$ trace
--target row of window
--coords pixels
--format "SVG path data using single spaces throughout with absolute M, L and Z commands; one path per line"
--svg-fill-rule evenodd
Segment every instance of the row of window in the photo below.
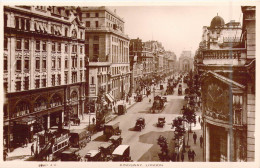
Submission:
M 48 43 L 45 41 L 40 42 L 39 40 L 36 40 L 36 44 L 35 49 L 36 51 L 40 51 L 42 48 L 42 51 L 47 51 L 46 44 Z M 61 44 L 60 42 L 56 43 L 57 42 L 52 42 L 51 47 L 52 45 L 52 52 L 55 52 L 57 48 L 57 50 L 59 52 L 61 52 Z M 30 49 L 29 40 L 30 39 L 25 39 L 23 40 L 24 46 L 24 50 L 28 50 Z M 22 48 L 22 39 L 17 39 L 16 42 L 16 48 L 17 50 L 21 50 Z M 8 46 L 8 42 L 7 38 L 4 38 L 4 47 L 6 50 Z M 76 53 L 77 51 L 77 45 L 73 45 L 72 48 L 72 53 Z M 83 54 L 83 46 L 80 46 L 80 54 Z M 65 44 L 65 52 L 68 52 L 68 46 L 69 45 Z M 41 49 L 41 45 L 42 43 L 42 47 Z M 56 46 L 57 43 L 57 47 Z
M 51 67 L 52 69 L 56 69 L 56 61 L 58 65 L 57 66 L 58 69 L 61 69 L 61 58 L 59 57 L 58 56 L 57 61 L 53 56 L 51 63 Z M 24 59 L 24 70 L 25 72 L 29 72 L 30 68 L 30 60 L 28 59 Z M 22 71 L 22 61 L 23 60 L 20 59 L 16 60 L 16 71 Z M 41 62 L 39 57 L 38 56 L 35 60 L 35 70 L 40 70 L 41 66 L 40 67 Z M 77 66 L 77 57 L 72 57 L 72 68 L 76 68 Z M 44 72 L 47 68 L 47 63 L 46 59 L 42 59 L 42 68 Z M 8 71 L 8 62 L 6 57 L 4 60 L 4 71 Z M 65 67 L 67 70 L 68 66 L 68 61 L 69 60 L 65 59 Z M 84 60 L 80 59 L 80 68 L 83 68 L 83 61 Z
M 86 21 L 85 24 L 86 27 L 91 27 L 91 22 L 90 21 Z M 94 22 L 95 24 L 96 29 L 98 26 L 99 28 L 99 22 L 97 21 Z
M 86 13 L 85 16 L 87 18 L 94 17 L 92 14 L 93 13 Z M 96 12 L 95 14 L 95 18 L 96 17 L 99 17 L 99 13 Z M 85 15 L 81 16 L 84 17 L 84 16 Z M 92 16 L 91 17 L 91 15 L 92 15 Z

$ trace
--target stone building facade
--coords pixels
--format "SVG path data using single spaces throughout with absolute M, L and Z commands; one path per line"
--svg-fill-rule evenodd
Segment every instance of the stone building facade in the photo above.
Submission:
M 184 72 L 190 72 L 190 70 L 193 70 L 193 58 L 191 54 L 191 51 L 183 51 L 181 54 L 180 58 L 179 59 L 179 71 Z
M 82 15 L 82 19 L 85 24 L 86 39 L 85 42 L 85 53 L 89 60 L 89 72 L 90 70 L 89 82 L 96 81 L 92 87 L 92 91 L 96 90 L 95 94 L 93 92 L 89 94 L 89 99 L 95 99 L 101 87 L 113 100 L 115 99 L 122 99 L 124 95 L 128 93 L 130 88 L 130 78 L 129 55 L 129 40 L 128 36 L 124 32 L 124 20 L 117 15 L 115 11 L 111 11 L 109 8 L 101 6 L 103 7 L 82 7 L 81 10 Z
M 200 48 L 196 51 L 195 62 L 196 70 L 200 76 L 201 83 L 202 99 L 203 126 L 204 146 L 203 151 L 204 161 L 238 161 L 254 161 L 255 141 L 254 132 L 255 134 L 255 45 L 255 7 L 242 7 L 243 17 L 242 28 L 239 22 L 231 21 L 225 25 L 224 19 L 219 16 L 213 18 L 209 27 L 203 27 L 203 31 L 202 40 L 200 44 Z
M 4 6 L 4 72 L 3 77 L 5 94 L 4 97 L 4 146 L 9 149 L 21 145 L 20 140 L 27 138 L 30 142 L 36 132 L 34 124 L 37 121 L 42 121 L 42 124 L 45 129 L 55 126 L 62 127 L 69 116 L 74 117 L 81 117 L 84 111 L 85 93 L 85 56 L 84 52 L 85 34 L 84 27 L 79 17 L 74 14 L 78 12 L 74 9 L 62 7 L 36 6 Z M 71 106 L 73 111 L 67 112 L 67 106 Z

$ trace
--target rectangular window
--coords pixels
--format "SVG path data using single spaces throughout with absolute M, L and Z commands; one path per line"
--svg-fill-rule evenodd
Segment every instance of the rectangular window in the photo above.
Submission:
M 46 51 L 46 42 L 44 42 L 46 41 L 42 42 L 42 50 L 45 51 Z
M 98 55 L 99 53 L 99 44 L 93 44 L 93 53 L 94 55 Z
M 83 48 L 84 47 L 80 46 L 80 54 L 84 53 L 83 52 Z
M 61 52 L 61 43 L 58 43 L 58 52 Z
M 42 87 L 46 87 L 46 79 L 42 79 Z
M 90 27 L 90 21 L 86 21 L 86 27 Z
M 24 80 L 24 90 L 29 90 L 29 77 L 25 77 Z
M 7 49 L 8 47 L 8 40 L 5 36 L 4 41 L 4 49 Z
M 61 66 L 61 58 L 58 58 L 58 67 L 60 70 Z
M 95 26 L 98 27 L 99 27 L 98 21 L 95 21 Z
M 68 35 L 68 28 L 65 28 L 65 37 L 69 36 Z
M 18 29 L 19 29 L 19 18 L 17 17 L 15 17 L 15 28 Z
M 94 77 L 92 75 L 91 80 L 91 84 L 94 84 Z
M 99 36 L 94 36 L 94 41 L 99 41 Z
M 21 71 L 21 60 L 17 60 L 16 63 L 16 69 L 17 71 Z
M 21 50 L 21 39 L 17 39 L 16 42 L 16 49 Z
M 39 51 L 40 49 L 40 41 L 38 39 L 36 42 L 36 50 Z
M 21 29 L 24 30 L 25 28 L 25 20 L 23 19 L 21 19 Z
M 65 68 L 68 68 L 68 60 L 66 58 L 65 63 Z
M 56 49 L 55 42 L 52 42 L 52 50 L 54 53 Z
M 68 50 L 68 46 L 69 45 L 65 44 L 65 51 L 67 54 Z
M 90 13 L 86 13 L 86 17 L 89 18 L 90 17 Z
M 95 13 L 95 17 L 99 17 L 99 13 Z
M 61 85 L 61 76 L 62 75 L 58 74 L 58 85 Z
M 35 65 L 36 63 L 35 67 L 37 71 L 38 70 L 40 69 L 40 60 L 38 59 L 34 60 L 36 61 Z
M 56 63 L 55 59 L 52 59 L 52 69 L 55 69 L 56 65 Z
M 35 82 L 35 86 L 36 90 L 38 88 L 40 88 L 40 79 L 36 79 Z
M 68 73 L 66 71 L 65 73 L 64 76 L 65 74 L 64 79 L 64 83 L 67 84 L 68 84 Z
M 75 53 L 77 52 L 77 45 L 73 45 L 72 48 L 72 52 Z
M 42 61 L 42 68 L 45 69 L 46 69 L 47 64 L 46 66 L 46 60 L 44 58 Z
M 4 92 L 7 93 L 8 91 L 8 83 L 6 82 L 4 82 Z
M 7 71 L 8 69 L 8 63 L 7 59 L 4 59 L 4 71 Z
M 85 44 L 85 55 L 88 56 L 89 56 L 89 44 Z
M 4 16 L 4 26 L 7 27 L 7 20 L 8 18 L 6 14 Z
M 25 50 L 29 50 L 29 41 L 30 40 L 26 39 L 24 41 L 24 48 Z
M 83 66 L 83 62 L 84 61 L 80 60 L 80 65 L 81 69 Z
M 55 75 L 52 75 L 52 79 L 51 77 L 52 82 L 52 86 L 55 86 Z
M 30 29 L 30 20 L 26 20 L 26 30 L 29 31 Z
M 25 60 L 24 61 L 24 70 L 27 71 L 29 70 L 29 60 L 27 59 Z
M 16 91 L 21 91 L 21 81 L 17 81 L 15 87 L 16 87 Z

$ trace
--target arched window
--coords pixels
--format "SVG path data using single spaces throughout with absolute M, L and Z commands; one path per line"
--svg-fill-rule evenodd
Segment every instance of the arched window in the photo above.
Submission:
M 72 38 L 77 38 L 77 33 L 75 29 L 72 31 Z
M 77 101 L 78 99 L 78 95 L 76 91 L 73 91 L 71 94 L 71 100 L 73 101 Z
M 50 106 L 53 107 L 57 106 L 62 105 L 62 99 L 58 94 L 54 94 L 52 97 L 51 101 L 50 102 Z
M 16 106 L 14 114 L 13 112 L 13 117 L 17 117 L 25 115 L 29 113 L 30 113 L 29 108 L 29 103 L 24 101 L 19 102 Z
M 47 103 L 46 99 L 45 99 L 41 97 L 37 99 L 34 104 L 34 111 L 41 111 L 47 109 Z

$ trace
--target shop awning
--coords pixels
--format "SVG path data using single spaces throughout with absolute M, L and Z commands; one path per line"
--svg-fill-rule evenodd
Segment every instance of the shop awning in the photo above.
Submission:
M 106 98 L 108 99 L 110 103 L 113 103 L 114 99 L 108 94 L 106 94 Z
M 36 121 L 34 116 L 27 116 L 29 117 L 24 118 L 26 117 L 15 120 L 16 125 L 17 124 L 24 125 L 30 125 L 34 123 Z

